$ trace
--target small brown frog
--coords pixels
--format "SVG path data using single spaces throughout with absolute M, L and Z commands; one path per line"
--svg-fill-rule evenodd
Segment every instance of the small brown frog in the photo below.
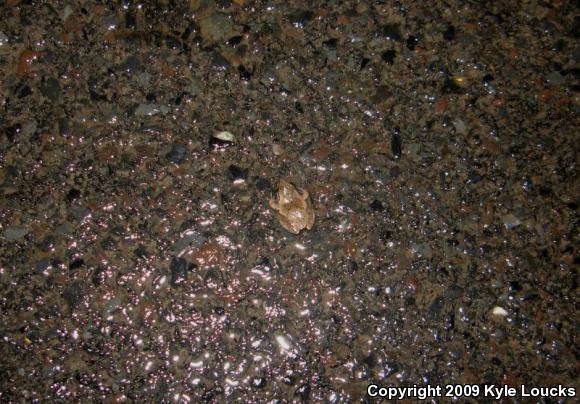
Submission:
M 297 234 L 304 228 L 309 230 L 313 227 L 315 217 L 313 208 L 309 198 L 309 193 L 305 190 L 298 191 L 292 184 L 284 180 L 280 180 L 278 186 L 277 200 L 270 198 L 269 203 L 270 207 L 277 211 L 277 216 L 281 225 L 287 230 L 292 233 Z

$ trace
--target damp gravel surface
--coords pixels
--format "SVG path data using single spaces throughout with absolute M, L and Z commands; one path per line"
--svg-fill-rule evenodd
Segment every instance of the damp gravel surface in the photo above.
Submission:
M 0 11 L 0 402 L 357 402 L 369 400 L 366 386 L 433 386 L 460 383 L 515 387 L 564 386 L 578 389 L 578 155 L 580 44 L 580 12 L 573 1 L 542 2 L 288 1 L 207 0 L 129 2 L 5 0 Z M 308 194 L 316 217 L 312 228 L 293 234 L 284 229 L 269 202 L 282 178 Z

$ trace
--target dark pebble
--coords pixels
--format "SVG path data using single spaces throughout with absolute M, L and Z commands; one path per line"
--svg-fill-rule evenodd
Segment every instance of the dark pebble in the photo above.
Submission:
M 110 237 L 106 237 L 101 243 L 101 248 L 102 246 L 103 250 L 110 251 L 114 251 L 116 248 L 116 243 L 114 239 Z
M 383 204 L 379 201 L 375 199 L 376 200 L 373 200 L 369 206 L 371 210 L 375 212 L 379 212 L 384 210 L 384 208 Z
M 238 68 L 240 80 L 244 81 L 248 81 L 251 79 L 252 75 L 252 73 L 247 70 L 243 65 L 239 65 Z
M 418 38 L 412 35 L 408 37 L 406 44 L 407 48 L 412 51 L 415 50 L 416 45 L 418 44 L 419 40 Z
M 190 266 L 187 261 L 183 258 L 179 257 L 174 257 L 170 263 L 171 279 L 171 285 L 175 286 L 179 285 L 183 283 L 187 280 L 187 276 Z
M 139 258 L 147 258 L 148 254 L 147 250 L 146 249 L 143 245 L 139 245 L 133 252 L 134 255 Z
M 71 189 L 70 189 L 65 198 L 68 203 L 69 201 L 69 203 L 74 201 L 80 197 L 81 193 L 78 189 L 73 188 Z
M 20 124 L 16 124 L 5 128 L 4 131 L 3 131 L 6 137 L 9 142 L 13 142 L 20 134 L 21 132 L 21 126 Z
M 484 84 L 487 84 L 493 81 L 494 81 L 494 77 L 490 74 L 486 74 L 482 79 Z
M 139 57 L 135 55 L 131 55 L 122 63 L 120 67 L 122 71 L 127 72 L 134 72 L 142 69 L 143 65 Z
M 265 178 L 257 178 L 255 182 L 256 186 L 259 191 L 270 191 L 272 190 L 272 186 L 269 180 Z
M 386 242 L 392 239 L 393 232 L 391 230 L 387 229 L 382 229 L 379 235 L 379 237 L 382 242 Z
M 362 363 L 367 365 L 370 369 L 374 368 L 378 363 L 376 356 L 374 353 L 372 353 L 370 354 L 362 360 Z
M 81 258 L 76 258 L 78 259 L 74 259 L 69 265 L 69 268 L 70 270 L 74 270 L 79 268 L 84 265 L 84 260 Z
M 234 165 L 230 165 L 228 168 L 228 173 L 229 177 L 232 181 L 236 183 L 245 181 L 247 178 L 247 170 L 243 169 L 238 166 Z
M 74 310 L 83 297 L 83 290 L 82 285 L 80 281 L 72 281 L 66 288 L 63 293 L 63 296 L 68 305 L 71 310 Z
M 400 159 L 400 158 L 402 154 L 402 141 L 399 130 L 395 130 L 391 138 L 391 150 L 393 154 L 396 159 Z
M 230 64 L 226 58 L 219 52 L 215 51 L 212 55 L 213 67 L 219 70 L 225 70 L 229 68 Z
M 179 164 L 183 162 L 185 160 L 186 156 L 187 150 L 184 146 L 175 144 L 177 145 L 172 146 L 171 150 L 166 154 L 166 159 L 171 163 L 175 164 Z
M 331 50 L 335 50 L 337 46 L 338 41 L 336 38 L 332 38 L 328 40 L 327 40 L 322 43 L 322 46 L 326 48 Z
M 314 17 L 314 13 L 310 10 L 301 10 L 294 13 L 290 16 L 290 21 L 295 27 L 300 28 L 304 28 L 305 25 Z
M 509 284 L 509 290 L 513 292 L 514 291 L 519 291 L 523 289 L 518 281 L 510 281 Z
M 133 11 L 129 11 L 125 13 L 125 24 L 126 28 L 131 29 L 135 28 L 136 26 L 136 19 L 135 14 Z
M 52 101 L 57 101 L 60 97 L 61 91 L 60 84 L 58 80 L 54 78 L 48 78 L 41 83 L 40 88 L 41 93 Z
M 401 41 L 402 39 L 402 35 L 401 31 L 400 26 L 399 24 L 387 24 L 382 27 L 382 36 L 388 39 L 396 41 Z
M 450 78 L 446 78 L 444 82 L 442 88 L 442 92 L 445 94 L 450 93 L 459 94 L 463 94 L 465 91 L 462 87 L 458 85 L 455 81 Z
M 456 30 L 454 26 L 450 25 L 444 32 L 443 34 L 443 38 L 448 41 L 451 41 L 455 39 L 456 34 Z
M 58 123 L 59 131 L 60 135 L 65 136 L 69 134 L 70 130 L 70 126 L 68 120 L 65 118 L 63 117 L 58 119 Z
M 17 94 L 18 98 L 24 98 L 32 94 L 32 91 L 29 85 L 24 85 L 19 89 Z

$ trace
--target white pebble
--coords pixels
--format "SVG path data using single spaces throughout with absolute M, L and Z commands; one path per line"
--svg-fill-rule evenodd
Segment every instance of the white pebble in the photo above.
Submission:
M 231 133 L 227 131 L 221 131 L 215 135 L 215 137 L 221 140 L 232 142 L 234 141 L 234 135 Z
M 508 311 L 501 307 L 497 306 L 493 308 L 492 313 L 492 314 L 496 316 L 500 316 L 504 317 L 508 315 Z
M 281 348 L 285 350 L 290 350 L 291 346 L 290 343 L 286 337 L 282 335 L 278 335 L 280 336 L 276 336 L 276 341 Z

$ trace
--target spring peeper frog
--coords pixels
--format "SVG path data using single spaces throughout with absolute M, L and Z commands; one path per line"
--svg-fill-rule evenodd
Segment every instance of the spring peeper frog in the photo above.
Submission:
M 309 193 L 305 190 L 298 191 L 292 184 L 284 180 L 280 180 L 278 186 L 277 200 L 270 198 L 269 203 L 270 207 L 277 211 L 277 216 L 281 225 L 287 230 L 292 233 L 297 234 L 304 228 L 309 230 L 313 227 L 315 217 L 313 208 L 309 198 Z

